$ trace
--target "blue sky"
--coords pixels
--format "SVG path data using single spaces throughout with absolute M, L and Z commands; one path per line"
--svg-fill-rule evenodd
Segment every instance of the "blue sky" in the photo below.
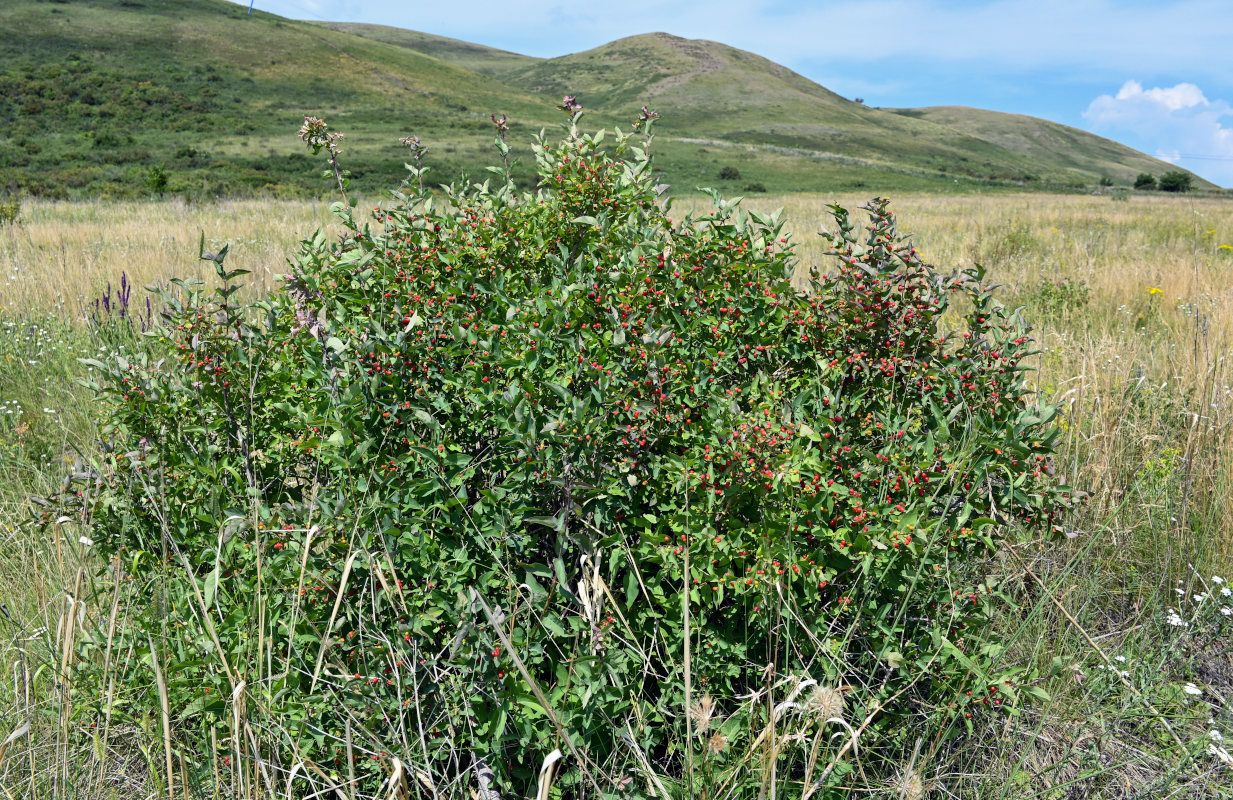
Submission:
M 379 23 L 448 36 L 535 56 L 549 57 L 588 49 L 621 37 L 654 31 L 718 41 L 759 54 L 791 68 L 838 93 L 877 106 L 964 105 L 1032 115 L 1092 131 L 1180 165 L 1225 187 L 1233 187 L 1233 7 L 1231 0 L 951 0 L 797 0 L 713 0 L 703 3 L 627 0 L 611 2 L 457 0 L 430 3 L 390 0 L 256 0 L 256 8 L 294 18 Z

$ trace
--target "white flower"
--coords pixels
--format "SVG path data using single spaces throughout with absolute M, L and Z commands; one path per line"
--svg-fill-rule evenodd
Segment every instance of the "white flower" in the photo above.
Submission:
M 1184 627 L 1186 624 L 1175 610 L 1169 609 L 1166 621 L 1169 624 L 1176 627 Z
M 1202 690 L 1193 683 L 1189 682 L 1183 686 L 1183 690 L 1187 695 L 1196 696 L 1202 695 Z
M 1209 595 L 1205 593 L 1201 593 L 1196 595 L 1194 599 L 1196 603 L 1202 603 L 1208 599 Z
M 87 547 L 91 547 L 94 543 L 93 540 L 88 537 L 84 535 L 79 538 L 79 542 Z
M 1223 737 L 1218 730 L 1213 729 L 1209 731 L 1209 737 L 1215 742 L 1219 742 L 1223 740 Z
M 1219 585 L 1226 583 L 1222 577 L 1213 575 L 1211 581 L 1216 584 Z
M 1125 656 L 1119 655 L 1114 657 L 1114 660 L 1119 661 L 1117 662 L 1125 663 L 1127 659 L 1126 658 Z
M 1221 613 L 1225 616 L 1233 616 L 1233 607 L 1225 606 L 1221 608 Z
M 1229 765 L 1233 765 L 1233 755 L 1230 755 L 1228 750 L 1213 743 L 1209 745 L 1208 752 L 1224 763 Z
M 1228 597 L 1233 595 L 1233 589 L 1226 585 L 1221 588 L 1220 592 L 1222 596 Z
M 1184 589 L 1180 588 L 1175 588 L 1175 592 L 1180 596 L 1183 597 L 1186 595 L 1186 591 Z

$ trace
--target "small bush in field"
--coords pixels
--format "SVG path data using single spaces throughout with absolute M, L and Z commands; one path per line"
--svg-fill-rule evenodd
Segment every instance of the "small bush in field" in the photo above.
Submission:
M 1155 176 L 1148 173 L 1140 173 L 1136 178 L 1133 185 L 1133 189 L 1144 190 L 1152 190 L 1157 188 L 1157 180 Z
M 733 166 L 729 165 L 721 168 L 718 174 L 718 180 L 728 181 L 739 180 L 741 176 L 739 169 Z
M 1178 193 L 1182 193 L 1190 191 L 1192 187 L 1192 176 L 1188 173 L 1179 170 L 1175 170 L 1164 173 L 1159 180 L 1158 186 L 1163 191 Z
M 16 224 L 20 216 L 21 208 L 20 200 L 11 197 L 7 198 L 0 198 L 0 225 L 5 225 Z
M 1058 317 L 1067 312 L 1079 312 L 1086 308 L 1090 300 L 1091 289 L 1083 280 L 1041 278 L 1036 287 L 1032 304 L 1040 314 L 1050 317 Z
M 865 226 L 833 206 L 830 259 L 801 291 L 783 219 L 722 200 L 700 217 L 674 218 L 652 177 L 645 147 L 618 132 L 614 150 L 577 131 L 574 108 L 568 138 L 535 146 L 541 190 L 521 193 L 508 183 L 447 187 L 440 199 L 416 187 L 362 221 L 346 203 L 335 207 L 348 232 L 336 242 L 319 233 L 302 244 L 283 291 L 248 308 L 234 301 L 240 271 L 225 267 L 226 252 L 203 253 L 221 279 L 216 290 L 182 282 L 149 355 L 94 365 L 106 403 L 101 488 L 74 487 L 58 500 L 93 523 L 93 546 L 126 577 L 118 644 L 92 639 L 82 659 L 130 688 L 125 714 L 158 716 L 160 698 L 145 675 L 151 662 L 170 669 L 170 719 L 192 780 L 238 796 L 271 763 L 313 785 L 376 793 L 399 759 L 444 795 L 465 796 L 478 785 L 525 797 L 535 790 L 542 758 L 558 747 L 571 758 L 561 780 L 573 796 L 615 791 L 758 796 L 769 757 L 782 779 L 811 784 L 820 797 L 866 778 L 877 784 L 926 727 L 937 734 L 1034 692 L 981 632 L 1006 607 L 982 562 L 1010 539 L 1054 531 L 1070 495 L 1049 480 L 1053 409 L 1035 407 L 1021 378 L 1031 342 L 1021 321 L 993 298 L 979 270 L 939 274 L 899 234 L 886 200 L 871 201 Z M 855 772 L 845 723 L 861 730 L 862 772 Z M 963 320 L 954 333 L 939 327 L 947 312 Z

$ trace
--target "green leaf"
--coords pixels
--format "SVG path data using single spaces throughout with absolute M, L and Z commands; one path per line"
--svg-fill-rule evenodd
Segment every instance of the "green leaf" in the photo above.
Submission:
M 220 697 L 212 694 L 205 694 L 191 701 L 176 718 L 181 721 L 187 720 L 206 712 L 219 716 L 225 708 L 225 704 Z

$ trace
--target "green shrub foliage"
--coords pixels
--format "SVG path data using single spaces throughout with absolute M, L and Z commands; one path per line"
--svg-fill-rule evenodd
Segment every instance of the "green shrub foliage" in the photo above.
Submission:
M 73 485 L 49 519 L 71 507 L 91 520 L 108 604 L 114 580 L 121 585 L 119 644 L 90 639 L 81 660 L 132 687 L 117 715 L 158 718 L 148 663 L 167 669 L 175 748 L 196 754 L 197 782 L 239 792 L 237 763 L 309 764 L 300 780 L 379 787 L 394 757 L 415 765 L 445 793 L 467 794 L 481 761 L 511 793 L 533 793 L 542 757 L 557 746 L 570 758 L 559 784 L 588 795 L 635 770 L 634 794 L 650 792 L 647 768 L 681 788 L 688 773 L 715 790 L 757 793 L 769 728 L 806 731 L 810 746 L 776 749 L 781 777 L 825 787 L 856 779 L 835 715 L 862 725 L 862 752 L 911 747 L 924 722 L 959 731 L 965 719 L 1019 702 L 1025 682 L 981 632 L 1002 609 L 993 555 L 1008 539 L 1056 532 L 1068 492 L 1051 481 L 1052 410 L 1034 405 L 1022 376 L 1030 342 L 1020 318 L 994 300 L 980 270 L 941 275 L 900 236 L 886 200 L 871 201 L 865 226 L 834 205 L 829 261 L 810 274 L 795 261 L 780 215 L 743 210 L 716 195 L 711 212 L 674 219 L 641 147 L 618 133 L 614 150 L 575 130 L 559 145 L 537 145 L 538 191 L 470 184 L 434 196 L 414 190 L 362 222 L 337 203 L 347 234 L 335 242 L 320 233 L 303 243 L 282 291 L 252 306 L 238 306 L 225 252 L 207 255 L 221 278 L 217 290 L 182 282 L 148 354 L 95 365 L 108 406 L 100 484 Z
M 1159 180 L 1159 188 L 1164 191 L 1178 193 L 1191 191 L 1192 187 L 1192 176 L 1188 173 L 1179 170 L 1175 170 L 1164 173 Z

